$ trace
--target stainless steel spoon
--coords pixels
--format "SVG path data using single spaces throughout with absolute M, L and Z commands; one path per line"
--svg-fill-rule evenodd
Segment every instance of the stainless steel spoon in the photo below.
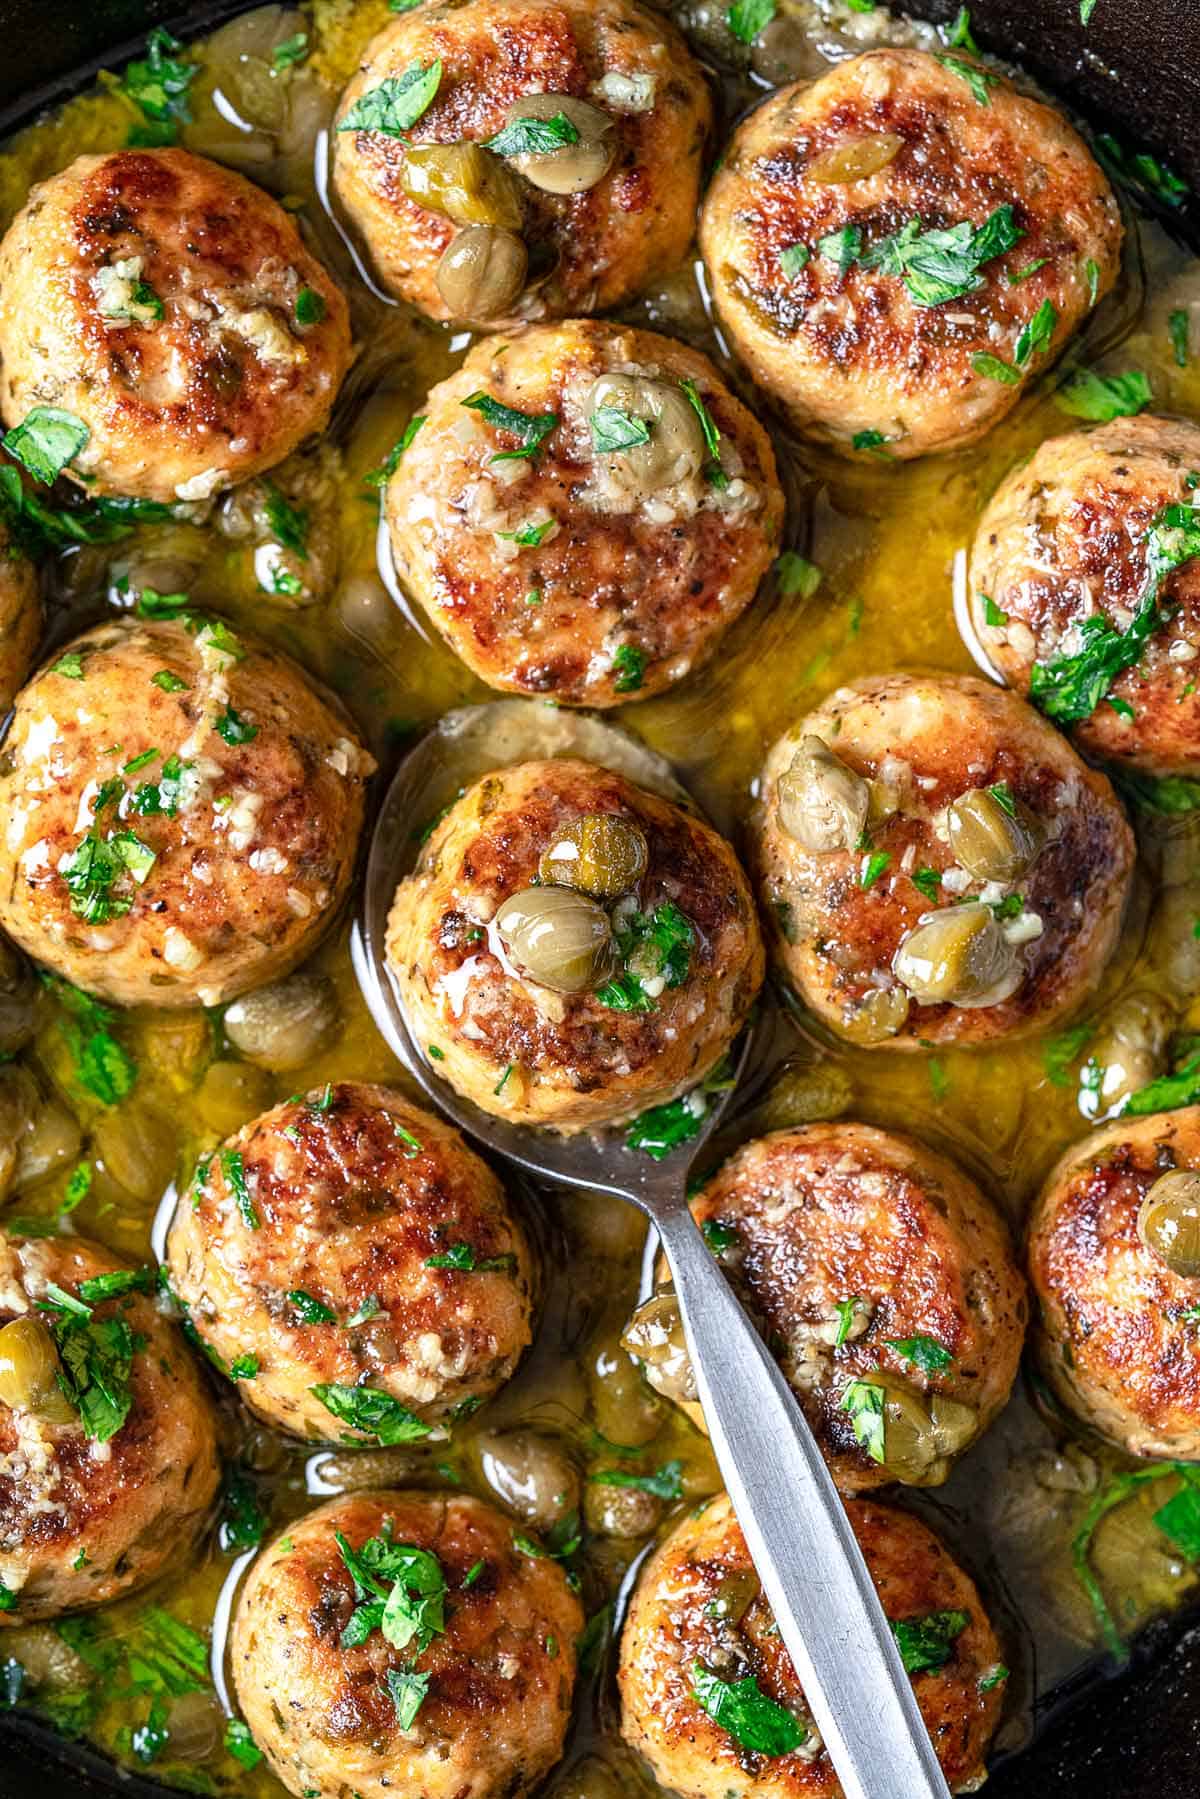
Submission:
M 459 1127 L 532 1175 L 618 1197 L 643 1210 L 656 1229 L 671 1271 L 700 1398 L 715 1455 L 758 1575 L 847 1799 L 948 1799 L 949 1792 L 862 1555 L 820 1451 L 787 1384 L 703 1240 L 685 1199 L 687 1169 L 722 1112 L 727 1095 L 712 1097 L 697 1137 L 658 1162 L 626 1150 L 620 1132 L 564 1138 L 508 1124 L 459 1097 L 437 1075 L 410 1033 L 384 953 L 386 921 L 397 882 L 415 860 L 417 826 L 477 773 L 539 752 L 505 731 L 524 709 L 509 703 L 452 716 L 447 727 L 431 732 L 403 761 L 382 804 L 369 856 L 363 911 L 352 936 L 356 974 L 379 1031 L 432 1102 Z M 586 739 L 561 745 L 630 772 L 630 760 L 649 756 L 613 728 L 590 719 L 561 729 Z M 490 738 L 493 760 L 480 762 Z

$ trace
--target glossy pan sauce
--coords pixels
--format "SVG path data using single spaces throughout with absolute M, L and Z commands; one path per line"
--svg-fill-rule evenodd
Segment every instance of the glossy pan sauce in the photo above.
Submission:
M 293 655 L 344 699 L 385 771 L 403 744 L 453 706 L 491 698 L 425 625 L 396 605 L 377 572 L 378 487 L 368 482 L 428 389 L 462 361 L 470 334 L 434 325 L 375 292 L 326 203 L 324 127 L 366 41 L 389 20 L 384 0 L 318 4 L 312 17 L 272 6 L 250 13 L 187 52 L 201 61 L 183 143 L 248 173 L 302 217 L 319 255 L 348 292 L 359 353 L 329 430 L 311 605 L 265 596 L 239 539 L 180 524 L 64 554 L 49 571 L 47 650 L 104 614 L 128 563 L 154 559 L 163 589 L 183 563 L 190 593 Z M 297 1447 L 224 1402 L 228 1464 L 239 1471 L 220 1531 L 191 1566 L 76 1633 L 32 1626 L 0 1635 L 1 1691 L 25 1697 L 132 1766 L 187 1789 L 265 1799 L 282 1791 L 262 1766 L 247 1767 L 222 1747 L 225 1719 L 203 1677 L 173 1707 L 167 1739 L 147 1735 L 149 1696 L 104 1680 L 97 1641 L 136 1629 L 151 1602 L 221 1645 L 251 1508 L 268 1514 L 274 1531 L 329 1496 L 367 1485 L 446 1486 L 487 1494 L 480 1461 L 497 1429 L 542 1428 L 567 1440 L 584 1471 L 605 1468 L 616 1445 L 632 1445 L 621 1465 L 648 1475 L 676 1463 L 682 1503 L 693 1505 L 720 1485 L 706 1441 L 677 1409 L 658 1403 L 613 1351 L 643 1283 L 643 1230 L 633 1213 L 605 1201 L 543 1197 L 535 1203 L 546 1271 L 543 1315 L 531 1354 L 501 1393 L 436 1447 L 346 1451 Z M 665 696 L 621 709 L 618 720 L 671 760 L 716 824 L 737 841 L 768 744 L 842 682 L 899 668 L 974 671 L 955 618 L 965 610 L 964 556 L 983 503 L 1011 466 L 1071 423 L 1053 402 L 1060 366 L 976 447 L 914 463 L 823 456 L 771 426 L 790 502 L 784 542 L 821 572 L 818 583 L 773 575 L 705 670 Z M 772 1127 L 842 1116 L 911 1132 L 952 1155 L 996 1197 L 1018 1232 L 1033 1192 L 1063 1148 L 1088 1128 L 1087 1054 L 1104 1040 L 1103 1012 L 1123 988 L 1166 997 L 1178 1031 L 1200 1026 L 1200 831 L 1188 816 L 1140 819 L 1140 875 L 1119 949 L 1089 1016 L 1094 1031 L 978 1051 L 907 1055 L 834 1046 L 780 1001 L 767 1001 L 759 1057 L 721 1149 Z M 1179 1485 L 1171 1473 L 1112 1488 L 1117 1456 L 1072 1434 L 1031 1381 L 940 1490 L 899 1500 L 931 1519 L 982 1584 L 1012 1671 L 998 1749 L 1020 1746 L 1034 1702 L 1098 1651 L 1101 1627 L 1071 1559 L 1073 1538 L 1102 1509 L 1090 1556 L 1120 1634 L 1187 1597 L 1196 1575 L 1151 1517 Z M 130 1093 L 109 1107 L 80 1087 L 60 1006 L 43 994 L 31 1057 L 79 1119 L 50 1175 L 15 1196 L 7 1215 L 77 1229 L 140 1262 L 165 1185 L 186 1179 L 198 1155 L 270 1105 L 332 1080 L 404 1083 L 360 1003 L 342 927 L 310 964 L 335 987 L 341 1028 L 305 1065 L 274 1076 L 238 1057 L 217 1013 L 130 1011 L 112 1027 L 138 1070 Z M 591 1527 L 572 1559 L 589 1625 L 576 1723 L 553 1790 L 598 1799 L 649 1784 L 617 1737 L 611 1643 L 629 1570 L 681 1503 L 637 1492 L 619 1535 Z M 1200 409 L 1200 358 L 1180 363 L 1168 318 L 1200 300 L 1200 270 L 1163 229 L 1129 209 L 1122 279 L 1070 350 L 1067 365 L 1146 373 L 1158 412 Z M 732 41 L 712 0 L 673 8 L 719 86 L 722 129 L 758 93 L 879 41 L 937 47 L 930 28 L 847 7 L 795 4 L 750 55 Z M 84 152 L 119 147 L 130 125 L 130 105 L 105 81 L 20 135 L 0 157 L 0 224 L 7 225 L 31 185 Z M 690 260 L 621 316 L 699 346 L 747 393 L 709 319 L 695 261 Z M 273 52 L 304 31 L 303 53 L 273 68 Z

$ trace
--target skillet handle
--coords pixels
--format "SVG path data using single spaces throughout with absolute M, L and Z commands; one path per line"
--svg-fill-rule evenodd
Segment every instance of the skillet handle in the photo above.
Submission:
M 699 1394 L 714 1451 L 749 1551 L 846 1799 L 949 1799 L 949 1791 L 866 1565 L 831 1477 L 799 1406 L 702 1237 L 688 1207 L 677 1199 L 651 1208 L 674 1280 Z

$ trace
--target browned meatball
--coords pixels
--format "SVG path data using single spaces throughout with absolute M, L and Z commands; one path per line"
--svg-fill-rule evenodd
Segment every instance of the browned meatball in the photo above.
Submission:
M 0 1584 L 16 1597 L 10 1609 L 0 1608 L 0 1625 L 21 1624 L 105 1603 L 148 1584 L 189 1554 L 207 1521 L 219 1480 L 214 1412 L 181 1337 L 155 1306 L 153 1270 L 135 1270 L 102 1246 L 77 1237 L 31 1239 L 0 1234 L 0 1500 Z
M 41 630 L 41 609 L 36 572 L 32 563 L 17 552 L 7 532 L 0 523 L 0 717 L 10 707 L 29 670 Z
M 474 1497 L 436 1493 L 378 1492 L 340 1498 L 294 1523 L 259 1555 L 241 1595 L 232 1632 L 231 1662 L 240 1708 L 270 1766 L 291 1793 L 356 1794 L 361 1799 L 390 1799 L 399 1792 L 429 1799 L 519 1799 L 559 1759 L 569 1719 L 582 1611 L 557 1561 L 518 1549 L 510 1521 Z M 388 1639 L 377 1621 L 350 1644 L 344 1635 L 360 1601 L 396 1592 L 426 1604 L 415 1634 L 400 1648 L 402 1612 Z M 349 1564 L 363 1567 L 363 1557 L 376 1574 L 375 1588 L 364 1590 Z
M 186 623 L 124 620 L 103 624 L 70 644 L 20 695 L 0 771 L 0 924 L 21 947 L 73 983 L 122 1004 L 216 1005 L 295 966 L 326 928 L 349 882 L 372 761 L 344 721 L 285 657 L 232 633 L 222 620 L 196 617 Z
M 0 246 L 0 411 L 11 428 L 37 407 L 59 408 L 83 423 L 87 439 L 67 471 L 87 480 L 90 492 L 126 494 L 158 500 L 200 499 L 278 463 L 307 435 L 323 428 L 351 355 L 348 310 L 342 293 L 304 246 L 293 221 L 274 200 L 239 174 L 181 149 L 135 150 L 82 157 L 34 189 Z
M 617 1122 L 677 1096 L 708 1073 L 739 1030 L 762 978 L 762 951 L 749 888 L 729 846 L 698 818 L 601 767 L 567 759 L 524 763 L 489 774 L 469 788 L 432 832 L 415 871 L 399 885 L 388 924 L 387 954 L 417 1041 L 441 1053 L 436 1072 L 484 1109 L 513 1121 L 575 1131 Z
M 631 0 L 462 0 L 407 12 L 373 39 L 339 106 L 335 132 L 334 190 L 361 233 L 383 285 L 435 318 L 533 319 L 609 310 L 681 262 L 691 241 L 712 106 L 703 76 L 676 30 L 655 10 Z M 550 122 L 567 115 L 567 142 L 532 160 L 504 149 L 511 112 L 527 105 Z M 412 68 L 441 70 L 434 98 L 406 131 L 388 117 L 390 96 Z M 465 255 L 468 273 L 452 268 Z M 497 151 L 481 149 L 500 137 Z
M 706 1184 L 692 1202 L 693 1211 L 776 1352 L 842 1490 L 857 1493 L 894 1479 L 917 1485 L 941 1484 L 957 1457 L 987 1428 L 1006 1402 L 1018 1366 L 1026 1318 L 1025 1286 L 998 1214 L 980 1189 L 947 1159 L 909 1139 L 850 1122 L 779 1131 L 742 1147 Z M 853 1381 L 882 1392 L 885 1424 L 880 1460 L 868 1454 L 854 1425 L 855 1396 L 875 1404 Z
M 914 1049 L 930 1044 L 972 1045 L 1043 1031 L 1093 990 L 1117 941 L 1133 870 L 1133 836 L 1107 779 L 1085 765 L 1060 735 L 1023 701 L 977 678 L 904 674 L 859 681 L 840 689 L 777 742 L 768 755 L 753 823 L 757 872 L 779 959 L 814 1013 L 838 1032 L 862 1044 Z
M 491 686 L 575 705 L 610 706 L 660 691 L 708 659 L 726 627 L 745 609 L 773 556 L 784 510 L 769 439 L 701 354 L 656 334 L 601 323 L 571 322 L 477 344 L 460 371 L 432 391 L 421 409 L 426 418 L 388 486 L 386 505 L 396 569 L 455 651 Z M 481 394 L 532 419 L 554 417 L 555 426 L 533 458 L 502 459 L 518 439 L 476 409 Z M 720 464 L 711 457 L 691 393 L 720 433 Z M 597 442 L 647 435 L 626 451 L 603 452 Z
M 619 1675 L 622 1735 L 648 1762 L 659 1784 L 686 1799 L 834 1799 L 842 1792 L 757 1579 L 728 1498 L 723 1496 L 685 1517 L 645 1566 L 632 1599 L 622 1639 Z M 946 1659 L 913 1676 L 916 1698 L 951 1790 L 970 1791 L 984 1779 L 984 1755 L 1004 1700 L 1000 1646 L 972 1581 L 925 1525 L 907 1513 L 861 1500 L 848 1502 L 847 1513 L 892 1627 L 925 1625 Z M 696 1692 L 711 1690 L 711 1677 L 730 1684 L 749 1679 L 794 1721 L 797 1747 L 769 1756 L 745 1747 L 701 1704 Z
M 1156 588 L 1149 561 L 1156 548 L 1168 549 L 1176 527 L 1166 515 L 1171 506 L 1193 506 L 1200 475 L 1200 427 L 1188 421 L 1140 415 L 1046 441 L 1000 485 L 980 520 L 973 548 L 969 580 L 973 623 L 986 653 L 1012 687 L 1034 699 L 1092 754 L 1119 759 L 1158 774 L 1200 775 L 1200 564 L 1190 559 L 1164 576 Z M 1125 634 L 1148 601 L 1157 608 L 1156 623 L 1135 661 L 1107 687 L 1081 693 L 1087 637 L 1099 626 Z
M 1049 1175 L 1030 1219 L 1029 1269 L 1040 1312 L 1037 1340 L 1041 1363 L 1055 1392 L 1072 1411 L 1131 1455 L 1200 1461 L 1200 1339 L 1195 1321 L 1200 1282 L 1200 1107 L 1117 1121 L 1070 1148 Z
M 774 94 L 738 128 L 704 200 L 700 241 L 722 323 L 752 374 L 803 430 L 842 449 L 884 449 L 892 457 L 909 458 L 974 441 L 1012 408 L 1030 378 L 1047 365 L 1116 276 L 1122 232 L 1115 196 L 1080 138 L 1057 111 L 987 71 L 984 100 L 960 72 L 966 61 L 890 47 L 849 59 L 813 83 L 797 83 Z
M 471 1410 L 509 1378 L 531 1337 L 531 1251 L 495 1177 L 452 1128 L 383 1087 L 340 1082 L 278 1106 L 245 1126 L 200 1168 L 178 1205 L 166 1248 L 172 1283 L 207 1347 L 224 1367 L 253 1364 L 254 1374 L 238 1381 L 238 1394 L 259 1416 L 299 1436 L 354 1441 L 420 1440 L 464 1408 Z

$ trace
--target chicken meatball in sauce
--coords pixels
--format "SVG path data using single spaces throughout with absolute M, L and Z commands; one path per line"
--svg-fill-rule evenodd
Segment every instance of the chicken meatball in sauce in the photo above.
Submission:
M 895 1479 L 913 1485 L 940 1485 L 957 1457 L 984 1431 L 1006 1402 L 1019 1362 L 1026 1318 L 1025 1288 L 1000 1217 L 980 1189 L 947 1159 L 909 1139 L 851 1122 L 782 1130 L 742 1146 L 697 1193 L 691 1207 L 714 1252 L 775 1350 L 842 1491 L 861 1492 Z M 625 1340 L 637 1348 L 638 1325 Z M 686 1408 L 703 1424 L 698 1405 Z
M 1200 1107 L 1115 1121 L 1070 1148 L 1048 1177 L 1030 1219 L 1029 1268 L 1040 1313 L 1036 1337 L 1040 1362 L 1055 1393 L 1070 1410 L 1129 1454 L 1186 1461 L 1200 1460 L 1200 1344 L 1194 1319 L 1200 1299 Z
M 219 618 L 189 615 L 189 622 L 130 619 L 106 623 L 74 641 L 23 690 L 0 759 L 0 924 L 25 951 L 71 982 L 119 1004 L 216 1005 L 295 966 L 326 928 L 349 883 L 372 761 L 347 724 L 287 658 L 235 633 Z
M 0 1625 L 17 1625 L 107 1603 L 147 1584 L 190 1554 L 209 1517 L 219 1482 L 215 1415 L 183 1339 L 154 1305 L 154 1271 L 133 1268 L 102 1246 L 79 1237 L 33 1238 L 0 1234 L 0 1584 L 12 1603 L 0 1607 Z
M 625 0 L 468 0 L 468 4 L 424 6 L 394 21 L 371 42 L 340 103 L 334 130 L 334 186 L 385 288 L 438 320 L 528 320 L 612 309 L 681 262 L 691 241 L 712 107 L 704 77 L 673 27 L 654 9 Z
M 483 1109 L 513 1121 L 575 1131 L 618 1122 L 680 1095 L 710 1072 L 743 1023 L 762 978 L 762 950 L 749 887 L 728 845 L 698 817 L 601 767 L 567 759 L 521 763 L 476 781 L 434 828 L 415 871 L 398 888 L 388 923 L 387 952 L 413 1034 L 436 1058 L 437 1073 Z
M 812 82 L 791 85 L 770 96 L 737 130 L 704 199 L 700 240 L 717 309 L 734 348 L 756 379 L 802 430 L 842 450 L 874 451 L 905 459 L 971 443 L 1005 415 L 1116 279 L 1122 233 L 1116 198 L 1081 139 L 1056 110 L 964 59 L 890 47 L 855 57 Z
M 281 461 L 304 437 L 323 428 L 351 356 L 347 302 L 277 202 L 239 174 L 185 150 L 169 148 L 83 156 L 35 188 L 0 245 L 0 411 L 7 426 L 37 432 L 49 414 L 62 431 L 64 414 L 75 441 L 67 472 L 87 482 L 89 492 L 134 496 L 159 501 L 202 500 Z
M 178 1207 L 167 1243 L 172 1284 L 209 1351 L 225 1367 L 254 1366 L 236 1390 L 252 1412 L 295 1435 L 339 1441 L 414 1441 L 486 1399 L 511 1375 L 531 1336 L 532 1264 L 528 1245 L 496 1178 L 452 1129 L 383 1087 L 342 1082 L 283 1103 L 246 1126 L 201 1165 Z
M 914 1049 L 926 1044 L 969 1046 L 1043 1031 L 1092 992 L 1115 946 L 1132 878 L 1133 836 L 1107 779 L 1084 764 L 1062 737 L 1022 700 L 973 677 L 896 675 L 860 681 L 839 690 L 777 742 L 768 755 L 753 821 L 754 852 L 762 897 L 782 966 L 816 1017 L 855 1043 Z
M 1200 477 L 1200 427 L 1186 420 L 1139 415 L 1047 440 L 1000 485 L 981 518 L 972 553 L 969 582 L 973 623 L 987 655 L 1011 686 L 1029 697 L 1089 752 L 1161 775 L 1200 775 L 1200 570 L 1181 526 L 1191 518 Z M 1121 667 L 1112 671 L 1102 648 L 1115 631 L 1127 639 Z
M 393 474 L 384 501 L 397 575 L 467 665 L 493 687 L 573 705 L 612 706 L 659 692 L 708 659 L 725 629 L 748 605 L 775 552 L 784 509 L 772 449 L 762 428 L 697 351 L 656 334 L 603 323 L 573 322 L 480 342 L 459 372 L 433 390 L 421 408 L 424 420 Z
M 231 1637 L 231 1665 L 241 1711 L 275 1774 L 291 1793 L 356 1794 L 361 1799 L 388 1799 L 396 1793 L 421 1794 L 423 1799 L 518 1799 L 559 1760 L 569 1719 L 583 1611 L 557 1561 L 520 1549 L 512 1523 L 490 1505 L 456 1493 L 376 1492 L 339 1499 L 302 1518 L 262 1551 L 241 1594 Z
M 644 1566 L 629 1609 L 620 1651 L 621 1728 L 626 1741 L 644 1757 L 661 1786 L 688 1799 L 835 1799 L 840 1787 L 765 1599 L 728 1498 L 723 1495 L 685 1518 Z M 970 1791 L 984 1779 L 984 1756 L 1002 1707 L 1004 1674 L 999 1643 L 972 1580 L 927 1527 L 911 1515 L 863 1499 L 847 1503 L 850 1522 L 912 1676 L 917 1702 L 951 1790 Z M 727 1688 L 749 1679 L 766 1704 L 756 1708 L 752 1741 L 735 1729 L 742 1710 L 727 1704 Z

